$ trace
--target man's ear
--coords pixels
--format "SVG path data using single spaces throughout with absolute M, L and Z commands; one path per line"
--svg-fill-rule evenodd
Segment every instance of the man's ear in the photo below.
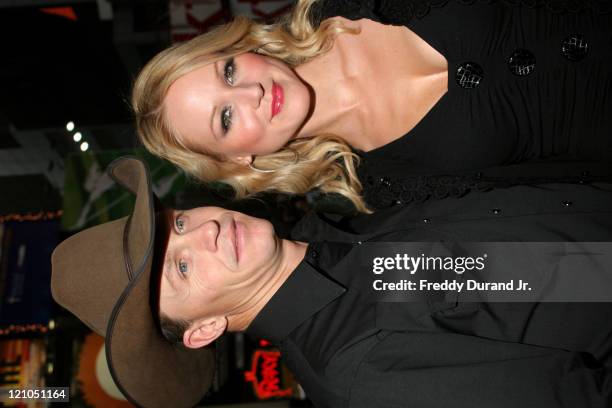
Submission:
M 186 347 L 196 349 L 206 346 L 214 341 L 224 333 L 227 328 L 227 318 L 223 316 L 208 318 L 193 322 L 188 329 L 184 332 L 183 339 L 183 343 Z
M 253 161 L 253 156 L 251 155 L 247 155 L 249 156 L 243 156 L 233 157 L 231 160 L 236 163 L 246 166 L 249 166 Z

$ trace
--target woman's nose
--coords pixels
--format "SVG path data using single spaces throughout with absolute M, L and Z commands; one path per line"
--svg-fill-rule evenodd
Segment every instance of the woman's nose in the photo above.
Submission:
M 255 82 L 253 83 L 245 84 L 237 86 L 234 89 L 239 93 L 239 97 L 243 98 L 249 106 L 255 109 L 259 107 L 263 98 L 264 94 L 264 89 L 260 82 Z

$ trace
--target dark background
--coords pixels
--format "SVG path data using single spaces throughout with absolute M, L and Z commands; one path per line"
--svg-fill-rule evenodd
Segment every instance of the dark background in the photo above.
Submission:
M 67 156 L 81 153 L 80 143 L 87 140 L 90 153 L 138 148 L 139 144 L 135 136 L 129 104 L 130 87 L 139 69 L 155 54 L 173 42 L 169 9 L 170 0 L 0 0 L 0 299 L 0 388 L 13 380 L 7 375 L 16 357 L 5 357 L 10 344 L 43 341 L 47 356 L 38 369 L 48 386 L 66 386 L 74 384 L 79 354 L 89 330 L 69 313 L 51 301 L 48 285 L 50 277 L 50 254 L 56 243 L 72 234 L 61 229 L 60 221 L 63 207 L 64 165 Z M 250 368 L 250 355 L 256 349 L 270 349 L 257 341 L 241 336 L 227 336 L 218 349 L 219 368 L 213 391 L 205 400 L 208 405 L 256 401 L 251 385 L 244 382 L 244 370 Z M 217 190 L 195 185 L 182 194 L 177 205 L 188 208 L 211 199 L 224 200 Z M 229 19 L 233 12 L 230 0 L 209 0 L 222 6 L 215 18 L 198 24 L 200 31 Z M 264 216 L 270 214 L 270 202 L 277 203 L 277 198 L 235 205 L 240 209 Z M 74 396 L 71 406 L 101 406 L 79 395 Z M 84 139 L 78 143 L 73 142 L 74 131 L 80 131 Z M 293 397 L 290 405 L 305 406 L 307 402 Z M 21 296 L 24 307 L 10 303 Z M 65 125 L 71 120 L 76 128 L 69 132 Z M 14 282 L 25 279 L 26 285 L 19 286 Z M 14 290 L 20 287 L 27 296 Z

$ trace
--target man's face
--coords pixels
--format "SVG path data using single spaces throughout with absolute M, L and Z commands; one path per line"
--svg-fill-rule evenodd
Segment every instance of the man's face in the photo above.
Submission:
M 201 207 L 186 211 L 174 211 L 170 213 L 172 226 L 169 236 L 160 285 L 160 311 L 171 319 L 181 319 L 191 321 L 201 318 L 213 316 L 226 316 L 233 313 L 240 313 L 245 304 L 255 295 L 269 275 L 278 269 L 278 265 L 281 260 L 281 244 L 274 232 L 272 225 L 267 221 L 217 207 Z

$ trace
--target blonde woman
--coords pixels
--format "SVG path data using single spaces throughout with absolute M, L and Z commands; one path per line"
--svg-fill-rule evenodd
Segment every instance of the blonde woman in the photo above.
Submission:
M 612 17 L 607 2 L 577 3 L 530 1 L 530 7 L 515 1 L 466 4 L 462 1 L 363 1 L 300 0 L 289 18 L 273 25 L 258 24 L 243 18 L 160 53 L 143 69 L 135 83 L 132 100 L 139 136 L 148 150 L 176 164 L 200 180 L 222 180 L 233 186 L 239 197 L 269 189 L 298 195 L 315 189 L 343 195 L 362 211 L 428 198 L 461 195 L 472 190 L 535 180 L 582 181 L 609 175 L 608 163 L 612 155 L 612 45 Z M 550 160 L 581 161 L 558 172 Z M 546 169 L 541 164 L 488 170 L 536 160 L 547 160 Z M 595 161 L 606 164 L 591 170 L 585 161 Z

